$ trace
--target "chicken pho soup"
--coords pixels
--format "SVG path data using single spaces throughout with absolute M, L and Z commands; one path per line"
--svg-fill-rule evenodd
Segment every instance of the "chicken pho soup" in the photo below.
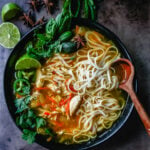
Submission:
M 72 31 L 72 37 L 68 38 L 69 40 L 62 43 L 61 51 L 57 51 L 50 56 L 43 59 L 38 59 L 41 65 L 33 69 L 31 68 L 23 70 L 17 70 L 15 76 L 14 91 L 16 99 L 15 104 L 17 108 L 17 119 L 18 125 L 22 127 L 24 131 L 23 139 L 27 139 L 25 135 L 31 134 L 35 136 L 39 134 L 45 137 L 48 142 L 54 140 L 57 142 L 65 144 L 77 144 L 88 141 L 91 139 L 96 138 L 97 135 L 110 128 L 119 117 L 125 105 L 125 98 L 122 91 L 118 88 L 119 82 L 115 68 L 111 67 L 111 64 L 115 61 L 120 58 L 120 52 L 113 42 L 108 39 L 103 35 L 91 29 L 84 27 L 77 26 Z M 22 57 L 28 57 L 27 55 Z M 35 60 L 35 57 L 31 58 Z

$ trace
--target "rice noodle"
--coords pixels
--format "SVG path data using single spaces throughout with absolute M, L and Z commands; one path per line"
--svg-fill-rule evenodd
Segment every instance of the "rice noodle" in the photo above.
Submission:
M 42 74 L 38 82 L 47 82 L 46 86 L 52 84 L 54 89 L 54 82 L 57 82 L 57 88 L 62 90 L 62 95 L 68 95 L 71 91 L 75 95 L 81 95 L 82 99 L 82 103 L 76 113 L 79 117 L 78 126 L 70 131 L 70 132 L 63 130 L 63 133 L 67 135 L 71 135 L 74 143 L 81 143 L 89 140 L 96 137 L 97 132 L 110 128 L 115 120 L 117 120 L 124 106 L 124 99 L 120 96 L 121 97 L 116 97 L 112 94 L 112 90 L 117 89 L 119 84 L 118 77 L 116 76 L 114 68 L 110 67 L 111 64 L 120 57 L 117 47 L 107 42 L 104 42 L 103 37 L 97 34 L 93 31 L 87 31 L 85 34 L 85 38 L 87 42 L 86 46 L 76 52 L 77 53 L 71 54 L 76 58 L 72 61 L 67 54 L 61 54 L 59 53 L 54 55 L 54 57 L 47 60 L 46 65 L 41 68 L 41 72 Z M 44 117 L 43 114 L 43 109 L 41 109 L 39 115 Z M 69 88 L 72 84 L 74 91 Z M 68 82 L 65 82 L 67 78 Z M 70 116 L 68 119 L 72 119 Z M 65 108 L 62 106 L 63 110 Z M 61 113 L 64 114 L 64 112 Z

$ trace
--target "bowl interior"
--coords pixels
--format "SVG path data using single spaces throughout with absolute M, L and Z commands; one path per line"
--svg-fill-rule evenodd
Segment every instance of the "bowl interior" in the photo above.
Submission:
M 74 150 L 81 149 L 87 149 L 95 146 L 103 142 L 109 138 L 113 135 L 121 128 L 128 118 L 133 108 L 133 105 L 131 101 L 127 95 L 126 104 L 126 105 L 119 119 L 115 122 L 111 128 L 107 130 L 102 133 L 99 133 L 95 140 L 89 140 L 91 141 L 84 143 L 80 144 L 76 144 L 67 146 L 62 144 L 57 144 L 53 142 L 48 143 L 40 136 L 38 136 L 36 142 L 45 147 L 56 150 L 59 149 L 63 149 L 67 150 L 70 149 Z M 16 109 L 13 102 L 15 97 L 13 95 L 13 87 L 12 89 L 15 64 L 18 58 L 25 52 L 24 47 L 27 42 L 32 38 L 34 31 L 34 29 L 33 29 L 23 37 L 13 50 L 9 57 L 5 68 L 4 77 L 4 92 L 6 101 L 8 108 L 9 111 L 14 121 L 16 116 L 15 113 Z M 117 46 L 123 57 L 129 59 L 134 65 L 132 58 L 123 44 L 118 38 L 116 35 L 106 28 L 98 23 L 93 22 L 89 20 L 83 19 L 74 19 L 72 22 L 72 26 L 77 25 L 86 26 L 95 30 L 101 33 L 114 42 L 116 46 Z M 134 79 L 134 87 L 136 93 L 137 91 L 137 81 L 135 77 Z M 42 25 L 43 28 L 46 25 Z

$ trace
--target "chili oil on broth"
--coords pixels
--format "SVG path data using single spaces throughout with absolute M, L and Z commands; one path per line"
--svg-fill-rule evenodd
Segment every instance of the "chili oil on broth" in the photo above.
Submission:
M 117 75 L 114 68 L 110 67 L 113 62 L 119 58 L 120 58 L 120 54 L 116 46 L 111 42 L 107 40 L 104 36 L 97 32 L 88 29 L 83 27 L 79 27 L 75 29 L 75 33 L 84 36 L 87 44 L 76 52 L 70 54 L 56 53 L 53 57 L 48 59 L 44 65 L 36 71 L 36 77 L 35 88 L 32 89 L 32 99 L 30 106 L 32 108 L 35 110 L 37 115 L 46 119 L 49 127 L 56 133 L 58 142 L 66 144 L 80 143 L 85 142 L 97 136 L 97 133 L 110 128 L 117 119 L 118 119 L 125 104 L 125 99 L 122 93 L 118 88 L 119 83 Z M 42 134 L 42 130 L 36 131 Z

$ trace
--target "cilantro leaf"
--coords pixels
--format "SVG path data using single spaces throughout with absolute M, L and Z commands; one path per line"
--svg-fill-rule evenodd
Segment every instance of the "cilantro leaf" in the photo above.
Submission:
M 22 112 L 27 109 L 29 108 L 28 105 L 31 99 L 31 97 L 29 96 L 24 97 L 19 99 L 16 99 L 14 102 L 17 109 L 16 113 L 18 113 Z
M 51 130 L 47 128 L 46 127 L 45 132 L 47 135 L 54 136 L 53 132 L 51 131 L 53 130 Z
M 32 111 L 34 110 L 29 109 L 28 112 L 28 117 L 36 118 L 36 116 L 34 112 Z
M 28 104 L 29 104 L 29 103 L 31 100 L 31 96 L 26 96 L 25 99 L 25 103 Z
M 42 118 L 36 118 L 36 120 L 37 128 L 38 128 L 42 127 L 46 125 L 46 121 Z
M 27 45 L 26 50 L 27 54 L 33 58 L 34 58 L 39 60 L 40 58 L 35 54 L 37 53 L 32 53 L 36 50 L 34 50 L 32 42 L 29 42 Z
M 25 113 L 21 115 L 16 118 L 16 124 L 22 127 L 23 128 L 27 128 L 29 126 L 25 123 L 27 122 L 25 121 L 27 117 L 27 114 Z
M 23 128 L 35 128 L 36 126 L 36 116 L 34 112 L 30 109 L 26 109 L 28 110 L 26 111 L 21 114 L 19 114 L 21 115 L 17 117 L 16 121 L 17 125 L 21 126 Z
M 37 133 L 33 131 L 26 129 L 24 129 L 23 132 L 22 138 L 28 142 L 28 144 L 32 144 L 35 140 L 35 137 Z
M 46 44 L 48 44 L 46 43 L 50 40 L 43 34 L 37 34 L 36 37 L 37 35 L 37 40 L 38 40 L 36 44 L 36 47 L 40 48 L 44 46 Z
M 33 122 L 32 124 L 32 119 L 31 118 L 27 118 L 26 120 L 26 124 L 30 126 L 32 126 Z
M 22 87 L 22 90 L 24 94 L 29 94 L 30 92 L 30 87 L 26 86 Z
M 19 113 L 23 111 L 28 108 L 27 104 L 25 103 L 24 98 L 19 98 L 21 99 L 17 99 L 13 102 L 15 102 L 15 107 L 16 105 L 17 109 L 16 113 Z

